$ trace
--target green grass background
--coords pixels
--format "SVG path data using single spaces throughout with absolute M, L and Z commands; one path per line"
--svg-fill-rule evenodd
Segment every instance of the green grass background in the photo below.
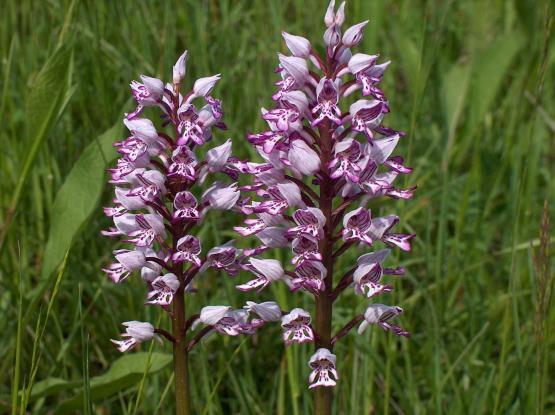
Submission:
M 351 333 L 336 349 L 341 378 L 334 403 L 337 414 L 555 414 L 554 313 L 548 301 L 553 265 L 548 256 L 554 239 L 544 225 L 544 243 L 539 243 L 543 211 L 553 214 L 555 147 L 553 3 L 548 1 L 498 0 L 348 0 L 347 24 L 370 19 L 360 50 L 393 61 L 382 84 L 392 106 L 387 125 L 408 131 L 398 148 L 415 170 L 405 183 L 420 186 L 413 201 L 372 205 L 376 214 L 399 213 L 404 229 L 418 234 L 413 251 L 395 257 L 409 272 L 382 301 L 401 305 L 406 312 L 398 321 L 413 333 L 412 339 L 400 340 L 375 328 L 360 336 Z M 262 129 L 258 107 L 271 105 L 277 51 L 285 49 L 279 34 L 283 30 L 308 37 L 320 48 L 326 2 L 318 0 L 120 1 L 2 1 L 0 32 L 1 75 L 0 234 L 3 239 L 0 264 L 0 413 L 26 413 L 165 414 L 173 411 L 171 370 L 167 360 L 168 346 L 146 345 L 129 360 L 122 360 L 108 341 L 119 333 L 121 320 L 166 321 L 160 310 L 143 306 L 145 291 L 138 279 L 119 286 L 109 283 L 99 269 L 108 262 L 115 243 L 98 235 L 109 224 L 99 209 L 111 199 L 99 146 L 115 137 L 97 139 L 132 108 L 127 84 L 141 73 L 171 79 L 171 66 L 183 49 L 189 49 L 188 80 L 222 72 L 215 96 L 223 98 L 229 132 L 216 136 L 217 143 L 232 136 L 236 155 L 245 158 L 251 154 L 244 133 Z M 312 404 L 307 385 L 309 347 L 293 347 L 285 352 L 277 324 L 248 339 L 213 337 L 191 355 L 196 414 L 308 414 Z M 241 305 L 249 297 L 234 290 L 234 280 L 212 273 L 202 278 L 200 293 L 189 302 L 192 311 L 207 303 Z M 200 233 L 205 248 L 229 239 L 239 217 L 211 215 Z M 355 313 L 364 311 L 365 300 L 348 293 L 336 306 L 334 327 L 340 327 Z M 310 306 L 308 297 L 288 294 L 284 286 L 265 291 L 260 299 L 277 298 L 283 307 Z M 81 167 L 54 204 L 57 193 L 82 154 Z M 354 252 L 343 256 L 338 269 L 347 269 L 356 257 Z M 60 263 L 70 245 L 63 272 L 47 272 Z M 49 232 L 53 232 L 50 249 L 46 250 Z M 79 212 L 92 212 L 85 222 Z

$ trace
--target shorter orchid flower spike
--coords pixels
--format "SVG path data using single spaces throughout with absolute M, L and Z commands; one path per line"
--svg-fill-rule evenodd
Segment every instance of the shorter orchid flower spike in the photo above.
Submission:
M 282 316 L 281 310 L 278 304 L 272 301 L 260 303 L 253 302 L 248 300 L 246 304 L 243 308 L 248 311 L 256 313 L 263 321 L 267 322 L 280 321 Z
M 300 308 L 295 308 L 282 317 L 282 323 L 281 325 L 284 330 L 283 337 L 286 346 L 287 346 L 293 343 L 299 343 L 314 342 L 314 333 L 310 324 L 311 322 L 311 317 L 308 312 Z
M 173 67 L 173 83 L 176 84 L 180 84 L 184 77 L 185 77 L 186 71 L 186 64 L 188 53 L 187 49 L 178 59 Z
M 407 337 L 411 334 L 400 327 L 389 323 L 389 320 L 402 313 L 403 309 L 397 306 L 389 306 L 382 304 L 371 304 L 366 310 L 364 314 L 364 319 L 358 329 L 358 334 L 362 334 L 369 324 L 374 324 L 379 326 L 386 331 L 392 331 L 395 335 Z
M 282 31 L 282 35 L 285 41 L 288 48 L 294 56 L 302 58 L 306 58 L 310 55 L 311 51 L 311 45 L 309 41 L 305 38 L 301 36 L 293 35 Z
M 349 48 L 353 47 L 357 45 L 361 42 L 363 35 L 363 29 L 368 24 L 368 20 L 357 24 L 348 28 L 345 32 L 343 36 L 342 41 L 343 45 Z
M 209 95 L 217 82 L 221 79 L 221 75 L 219 74 L 210 77 L 200 78 L 194 82 L 193 90 L 194 96 L 199 97 L 205 97 Z
M 108 171 L 115 194 L 112 205 L 103 209 L 114 224 L 100 234 L 109 237 L 123 237 L 123 243 L 135 245 L 132 249 L 114 251 L 115 261 L 103 270 L 114 283 L 119 283 L 135 272 L 139 274 L 147 290 L 145 304 L 160 306 L 174 322 L 170 331 L 145 322 L 131 321 L 124 323 L 125 329 L 121 339 L 112 340 L 122 352 L 131 349 L 141 342 L 162 337 L 173 344 L 177 407 L 185 408 L 190 402 L 185 381 L 188 353 L 207 336 L 216 332 L 231 336 L 249 335 L 270 321 L 280 321 L 282 312 L 276 302 L 250 303 L 244 308 L 236 309 L 222 305 L 206 307 L 198 313 L 185 306 L 186 296 L 198 290 L 195 280 L 210 266 L 235 277 L 242 268 L 254 272 L 262 285 L 284 277 L 284 271 L 276 260 L 249 260 L 248 250 L 238 249 L 229 244 L 213 248 L 204 246 L 205 252 L 201 250 L 202 221 L 215 210 L 236 210 L 256 214 L 264 223 L 256 228 L 269 246 L 288 244 L 284 217 L 266 218 L 269 214 L 253 211 L 259 202 L 246 197 L 240 202 L 239 173 L 260 174 L 260 184 L 272 181 L 278 190 L 281 184 L 284 199 L 298 199 L 294 208 L 305 207 L 300 189 L 280 171 L 272 177 L 264 171 L 276 168 L 267 159 L 265 163 L 253 163 L 231 156 L 231 139 L 213 148 L 206 144 L 216 138 L 212 127 L 222 130 L 227 128 L 223 118 L 222 101 L 211 95 L 215 85 L 220 79 L 219 74 L 189 82 L 193 88 L 184 88 L 188 54 L 186 50 L 175 62 L 171 79 L 167 83 L 159 79 L 145 76 L 131 83 L 131 92 L 136 104 L 133 112 L 125 114 L 124 123 L 129 132 L 113 145 L 121 156 Z M 282 127 L 302 128 L 294 119 L 308 112 L 308 98 L 301 92 L 284 88 L 283 107 L 287 107 Z M 284 144 L 280 144 L 272 156 L 275 164 L 285 164 Z M 151 119 L 142 118 L 141 114 L 148 106 L 160 113 Z M 284 79 L 296 85 L 291 74 L 281 67 Z M 303 64 L 309 76 L 304 59 L 292 57 L 301 68 Z M 195 333 L 190 332 L 200 323 L 206 326 Z M 251 188 L 257 190 L 262 188 L 258 183 Z M 273 132 L 276 123 L 268 122 Z M 299 137 L 303 132 L 290 131 Z M 286 131 L 284 141 L 290 141 Z
M 336 364 L 336 355 L 332 354 L 327 348 L 319 348 L 309 361 L 309 367 L 313 370 L 309 377 L 310 389 L 317 387 L 331 387 L 335 386 L 339 377 L 335 366 Z
M 124 352 L 133 348 L 138 344 L 151 339 L 155 337 L 154 327 L 149 322 L 129 321 L 121 324 L 126 327 L 125 333 L 121 335 L 125 340 L 111 340 L 112 343 L 116 344 L 119 351 Z

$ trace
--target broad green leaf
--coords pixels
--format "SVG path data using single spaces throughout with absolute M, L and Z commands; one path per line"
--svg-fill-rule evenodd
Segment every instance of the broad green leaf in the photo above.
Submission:
M 26 140 L 29 145 L 26 158 L 22 166 L 21 172 L 8 209 L 4 226 L 0 234 L 0 252 L 1 250 L 19 203 L 20 198 L 28 175 L 32 167 L 41 145 L 50 131 L 56 117 L 63 105 L 69 82 L 72 55 L 70 48 L 63 47 L 58 49 L 47 61 L 32 84 L 26 105 L 25 116 L 28 121 L 27 123 Z
M 90 391 L 93 402 L 111 396 L 120 391 L 128 388 L 140 382 L 146 370 L 150 374 L 158 372 L 163 369 L 171 363 L 173 357 L 169 354 L 159 353 L 138 352 L 123 356 L 115 361 L 105 374 L 92 378 L 90 382 Z M 61 403 L 56 412 L 57 414 L 72 413 L 76 410 L 82 407 L 83 397 L 82 390 L 75 397 Z
M 71 389 L 77 387 L 81 382 L 70 382 L 61 378 L 51 377 L 38 382 L 34 386 L 31 394 L 29 398 L 29 402 L 35 401 L 37 399 L 55 394 L 61 391 Z
M 39 284 L 26 295 L 30 302 L 25 311 L 25 321 L 28 321 L 42 295 L 49 285 L 51 276 L 66 254 L 70 249 L 73 239 L 78 235 L 82 227 L 95 210 L 100 199 L 105 179 L 104 175 L 107 164 L 114 160 L 117 154 L 113 147 L 113 143 L 121 133 L 121 127 L 119 123 L 89 144 L 70 172 L 55 198 L 53 206 L 48 240 L 45 248 L 44 261 Z
M 513 32 L 500 36 L 487 48 L 477 53 L 474 60 L 472 79 L 471 83 L 470 122 L 471 130 L 479 124 L 483 119 L 485 114 L 492 109 L 492 104 L 501 91 L 501 87 L 506 77 L 511 64 L 524 44 L 525 38 L 520 32 Z
M 104 133 L 98 139 L 91 142 L 86 148 L 83 153 L 70 172 L 55 198 L 52 211 L 51 222 L 48 240 L 45 250 L 41 279 L 46 280 L 56 268 L 70 248 L 73 240 L 79 232 L 84 224 L 97 208 L 105 181 L 105 171 L 107 164 L 114 160 L 117 154 L 112 145 L 121 133 L 120 123 Z

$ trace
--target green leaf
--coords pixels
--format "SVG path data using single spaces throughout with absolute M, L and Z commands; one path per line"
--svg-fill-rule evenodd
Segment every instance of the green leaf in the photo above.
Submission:
M 487 48 L 477 53 L 474 59 L 473 72 L 471 86 L 471 111 L 470 124 L 471 130 L 479 124 L 490 109 L 495 99 L 499 94 L 509 68 L 517 53 L 524 45 L 525 37 L 519 32 L 512 32 L 500 36 Z
M 54 123 L 55 119 L 63 105 L 69 82 L 72 56 L 71 49 L 67 47 L 58 48 L 47 61 L 32 84 L 31 90 L 26 105 L 25 117 L 27 121 L 26 140 L 30 145 L 18 179 L 6 216 L 5 224 L 0 234 L 0 252 L 16 212 L 25 183 L 42 143 L 48 135 Z
M 87 146 L 83 153 L 70 172 L 55 198 L 52 211 L 49 235 L 45 250 L 40 282 L 34 289 L 28 292 L 26 296 L 30 301 L 26 308 L 24 319 L 26 323 L 34 313 L 35 308 L 43 294 L 48 287 L 51 276 L 70 249 L 72 242 L 97 207 L 104 186 L 105 176 L 105 169 L 109 163 L 115 159 L 117 154 L 113 147 L 113 143 L 121 134 L 122 126 L 118 123 Z
M 172 360 L 172 355 L 163 353 L 157 353 L 139 352 L 123 356 L 115 361 L 105 374 L 92 378 L 90 382 L 90 391 L 93 402 L 111 396 L 120 391 L 128 388 L 140 382 L 146 370 L 150 374 L 158 372 L 170 364 Z M 83 395 L 82 391 L 73 398 L 65 401 L 61 403 L 56 412 L 58 414 L 70 413 L 82 407 L 83 401 Z
M 70 389 L 74 388 L 80 384 L 80 382 L 70 382 L 61 378 L 51 377 L 38 382 L 34 386 L 31 394 L 29 398 L 29 403 L 43 397 L 49 396 L 57 393 L 61 391 Z
M 62 260 L 66 252 L 70 249 L 72 241 L 79 233 L 82 227 L 91 215 L 96 211 L 105 183 L 105 171 L 107 164 L 114 160 L 117 154 L 113 147 L 113 143 L 121 134 L 121 128 L 120 123 L 106 132 L 96 140 L 90 143 L 72 169 L 57 194 L 53 205 L 49 235 L 45 251 L 41 277 L 43 281 L 47 279 Z

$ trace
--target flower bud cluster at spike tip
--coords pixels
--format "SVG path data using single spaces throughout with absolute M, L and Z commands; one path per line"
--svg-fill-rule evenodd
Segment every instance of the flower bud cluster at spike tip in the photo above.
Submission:
M 383 122 L 390 109 L 380 84 L 389 62 L 379 62 L 379 56 L 360 53 L 351 50 L 362 42 L 367 20 L 342 30 L 345 19 L 345 1 L 338 6 L 332 0 L 325 14 L 324 56 L 304 37 L 282 32 L 285 45 L 292 55 L 278 54 L 279 65 L 276 70 L 280 78 L 276 83 L 277 89 L 272 96 L 273 108 L 262 108 L 262 117 L 267 123 L 267 130 L 248 134 L 247 138 L 262 159 L 262 163 L 245 165 L 242 172 L 253 176 L 252 183 L 241 188 L 247 194 L 237 203 L 246 217 L 244 225 L 234 228 L 242 236 L 255 235 L 262 244 L 245 252 L 250 257 L 245 267 L 256 278 L 236 286 L 242 291 L 263 290 L 271 284 L 285 282 L 291 291 L 303 291 L 313 295 L 316 301 L 326 295 L 332 303 L 341 293 L 350 292 L 370 301 L 394 288 L 386 279 L 404 273 L 404 267 L 387 268 L 386 260 L 391 249 L 410 251 L 413 234 L 399 233 L 400 218 L 393 214 L 378 216 L 365 206 L 370 202 L 385 197 L 393 199 L 411 199 L 415 187 L 400 189 L 394 184 L 398 176 L 411 173 L 412 169 L 404 165 L 404 159 L 395 153 L 396 146 L 405 134 L 385 126 Z M 332 345 L 356 326 L 360 334 L 370 325 L 376 325 L 399 336 L 409 336 L 405 330 L 392 324 L 390 320 L 402 312 L 401 307 L 372 304 L 362 307 L 352 321 L 336 333 L 318 333 L 317 314 L 307 307 L 284 311 L 281 320 L 284 344 L 315 343 L 317 351 L 310 360 L 310 387 L 331 387 L 339 379 Z M 333 261 L 349 249 L 362 249 L 358 262 L 343 276 L 333 275 Z M 292 252 L 292 263 L 281 265 L 275 260 L 256 258 L 271 249 L 289 247 Z M 355 93 L 360 93 L 359 99 L 344 98 Z M 332 339 L 323 345 L 321 338 Z
M 192 82 L 192 88 L 188 93 L 185 87 L 187 56 L 186 50 L 173 66 L 172 83 L 165 84 L 162 80 L 144 75 L 131 83 L 131 91 L 137 105 L 134 111 L 126 115 L 123 121 L 129 132 L 128 136 L 114 145 L 122 156 L 109 172 L 115 189 L 114 205 L 104 209 L 105 214 L 113 219 L 114 226 L 102 232 L 106 236 L 122 238 L 125 248 L 114 251 L 115 261 L 103 270 L 113 283 L 121 283 L 134 273 L 139 274 L 146 285 L 145 305 L 158 306 L 170 312 L 176 298 L 196 291 L 194 278 L 209 268 L 216 270 L 222 275 L 236 275 L 240 269 L 257 270 L 260 279 L 265 284 L 282 277 L 283 271 L 279 262 L 270 260 L 270 267 L 262 260 L 247 257 L 242 251 L 233 247 L 233 240 L 220 247 L 206 248 L 194 232 L 211 210 L 242 210 L 238 204 L 240 193 L 236 179 L 241 172 L 258 171 L 255 166 L 237 159 L 231 155 L 231 140 L 219 145 L 210 145 L 214 129 L 225 129 L 221 101 L 211 95 L 221 75 L 201 78 Z M 208 326 L 204 335 L 213 330 L 228 335 L 250 334 L 268 321 L 281 320 L 281 310 L 273 303 L 258 304 L 250 302 L 245 307 L 234 310 L 226 306 L 205 307 L 198 322 Z M 122 340 L 114 341 L 120 351 L 126 351 L 145 341 L 158 337 L 158 331 L 150 323 L 131 321 L 122 324 L 127 327 Z M 160 126 L 151 121 L 161 118 L 156 115 L 150 119 L 144 116 L 146 108 L 156 108 L 162 113 Z M 185 333 L 193 324 L 189 324 L 182 328 Z M 225 311 L 215 314 L 214 310 Z

